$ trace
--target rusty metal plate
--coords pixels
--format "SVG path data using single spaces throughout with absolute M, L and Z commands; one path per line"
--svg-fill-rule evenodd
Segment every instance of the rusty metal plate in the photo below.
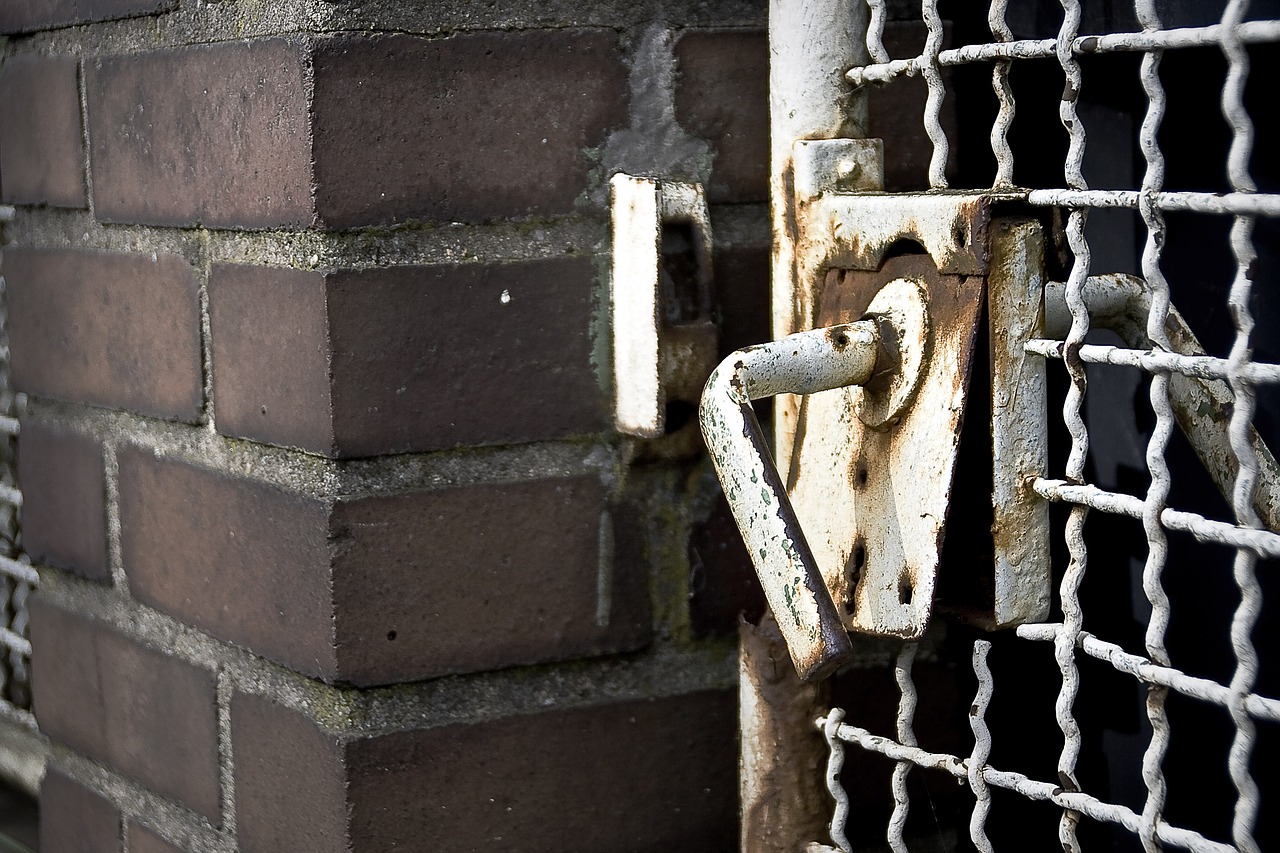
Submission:
M 903 396 L 901 389 L 877 388 L 874 380 L 864 389 L 838 389 L 802 398 L 797 416 L 794 449 L 789 459 L 788 490 L 826 583 L 849 630 L 914 639 L 922 635 L 932 613 L 940 553 L 985 283 L 980 275 L 941 275 L 928 255 L 906 255 L 888 259 L 878 272 L 835 270 L 827 273 L 817 308 L 817 326 L 827 326 L 861 319 L 886 287 L 906 294 L 913 286 L 922 295 L 928 318 L 918 385 Z M 877 395 L 888 401 L 897 393 L 903 397 L 899 404 L 873 405 Z
M 1044 235 L 1039 221 L 1021 219 L 995 219 L 990 226 L 991 243 L 988 294 L 991 358 L 993 591 L 990 613 L 968 614 L 975 621 L 995 629 L 1046 619 L 1050 611 L 1051 583 L 1049 508 L 1031 489 L 1031 482 L 1048 469 L 1048 400 L 1044 359 L 1026 353 L 1026 342 L 1041 335 L 1044 327 Z

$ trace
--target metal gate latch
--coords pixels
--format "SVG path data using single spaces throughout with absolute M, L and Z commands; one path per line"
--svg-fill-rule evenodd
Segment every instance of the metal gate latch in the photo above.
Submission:
M 990 322 L 989 385 L 979 391 L 991 402 L 991 487 L 979 499 L 991 502 L 991 558 L 951 567 L 947 590 L 964 589 L 939 605 L 985 628 L 1000 628 L 1045 618 L 1049 601 L 1048 506 L 1028 485 L 1046 468 L 1044 361 L 1026 354 L 1026 343 L 1044 331 L 1043 228 L 1034 218 L 1014 213 L 1013 199 L 978 193 L 882 194 L 880 145 L 877 140 L 798 140 L 793 151 L 790 292 L 775 283 L 775 322 L 798 332 L 773 343 L 741 350 L 721 363 L 704 390 L 700 420 L 706 444 L 798 673 L 809 680 L 832 672 L 852 651 L 848 631 L 916 640 L 926 631 L 938 600 L 941 555 L 977 334 L 985 307 Z M 763 440 L 749 401 L 784 394 L 777 403 L 777 467 Z M 995 203 L 1012 212 L 993 219 Z
M 841 405 L 867 432 L 885 436 L 896 433 L 905 423 L 928 419 L 909 418 L 911 406 L 926 390 L 921 385 L 938 370 L 930 370 L 933 359 L 948 363 L 953 343 L 937 341 L 930 321 L 929 292 L 923 279 L 909 276 L 891 279 L 877 293 L 858 321 L 795 334 L 775 342 L 746 348 L 728 356 L 712 374 L 704 392 L 699 418 L 707 446 L 769 601 L 802 679 L 821 678 L 836 669 L 852 651 L 847 628 L 857 621 L 858 600 L 890 598 L 894 606 L 910 608 L 920 578 L 905 569 L 901 536 L 887 532 L 876 543 L 857 544 L 851 557 L 853 574 L 840 570 L 833 585 L 819 567 L 793 509 L 786 484 L 771 459 L 750 401 L 782 393 L 811 395 L 809 405 Z M 866 490 L 884 466 L 870 459 L 859 459 L 850 468 L 856 486 Z M 871 552 L 896 562 L 900 570 L 877 574 L 871 569 Z M 832 587 L 847 594 L 833 597 Z M 894 622 L 883 633 L 900 627 Z

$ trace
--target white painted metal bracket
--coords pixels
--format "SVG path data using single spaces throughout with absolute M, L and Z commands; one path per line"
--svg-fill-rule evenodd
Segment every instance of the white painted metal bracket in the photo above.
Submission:
M 686 394 L 692 402 L 715 361 L 717 336 L 711 313 L 711 272 L 712 238 L 706 202 L 701 185 L 617 173 L 611 178 L 613 371 L 615 391 L 615 425 L 621 433 L 653 439 L 665 433 L 667 404 L 674 395 Z M 672 224 L 686 226 L 691 233 L 696 270 L 694 317 L 672 317 L 665 306 L 662 250 L 663 228 Z

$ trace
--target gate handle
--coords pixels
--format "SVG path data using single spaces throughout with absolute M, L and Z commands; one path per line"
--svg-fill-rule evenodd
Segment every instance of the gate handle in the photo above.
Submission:
M 812 681 L 829 675 L 852 655 L 851 641 L 798 521 L 751 405 L 751 401 L 783 393 L 809 394 L 868 382 L 875 374 L 882 354 L 880 320 L 867 320 L 797 333 L 778 341 L 740 349 L 726 358 L 711 375 L 704 389 L 699 414 L 701 429 L 718 476 L 800 678 Z

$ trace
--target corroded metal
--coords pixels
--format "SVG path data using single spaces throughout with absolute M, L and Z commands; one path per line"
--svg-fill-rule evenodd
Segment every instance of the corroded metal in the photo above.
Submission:
M 948 508 L 977 325 L 984 293 L 982 277 L 940 275 L 926 256 L 910 255 L 890 259 L 878 272 L 836 271 L 829 273 L 818 311 L 819 324 L 846 322 L 868 314 L 895 318 L 900 327 L 894 341 L 904 377 L 914 375 L 910 387 L 887 377 L 865 389 L 848 389 L 803 399 L 796 417 L 798 438 L 788 460 L 788 490 L 820 567 L 850 631 L 913 639 L 922 636 L 933 610 L 943 532 Z
M 712 239 L 706 202 L 701 185 L 616 174 L 611 178 L 612 214 L 612 310 L 615 423 L 621 433 L 652 439 L 664 435 L 667 401 L 674 399 L 696 400 L 697 389 L 715 361 L 717 334 L 711 315 L 711 267 Z M 696 263 L 697 318 L 675 324 L 663 313 L 662 226 L 676 223 L 688 226 L 693 236 L 693 250 Z
M 744 621 L 739 623 L 739 703 L 741 726 L 741 757 L 739 778 L 742 815 L 742 848 L 745 853 L 797 853 L 810 839 L 820 836 L 826 822 L 826 799 L 821 789 L 811 783 L 824 763 L 824 743 L 809 723 L 830 704 L 826 682 L 802 682 L 796 674 L 776 622 L 767 613 L 758 627 Z
M 750 401 L 782 393 L 811 394 L 867 382 L 874 375 L 880 353 L 880 329 L 872 320 L 795 334 L 776 342 L 750 347 L 731 354 L 709 377 L 698 416 L 706 444 L 734 516 L 798 672 L 803 679 L 820 678 L 832 672 L 852 652 L 848 635 L 766 446 Z
M 1031 220 L 999 220 L 991 226 L 991 260 L 987 298 L 990 334 L 992 471 L 993 610 L 979 619 L 996 628 L 1045 619 L 1048 615 L 1051 593 L 1049 506 L 1031 490 L 1030 481 L 1048 468 L 1047 388 L 1044 361 L 1025 352 L 1025 342 L 1042 334 L 1044 240 L 1040 224 Z
M 1227 360 L 1209 358 L 1181 314 L 1170 304 L 1164 323 L 1170 352 L 1155 350 L 1146 325 L 1152 304 L 1152 290 L 1141 277 L 1116 273 L 1088 277 L 1081 292 L 1094 325 L 1117 333 L 1129 349 L 1084 345 L 1079 356 L 1085 362 L 1122 363 L 1169 372 L 1168 395 L 1174 417 L 1207 472 L 1225 497 L 1231 498 L 1239 465 L 1230 442 L 1229 424 L 1235 398 L 1226 380 Z M 1280 531 L 1280 465 L 1251 425 L 1247 433 L 1260 470 L 1252 503 L 1267 530 Z M 1060 340 L 1070 323 L 1065 300 L 1065 285 L 1050 281 L 1045 288 L 1045 338 L 1027 342 L 1029 349 L 1039 355 L 1060 358 L 1063 345 Z M 1258 380 L 1274 381 L 1274 366 L 1249 363 Z

